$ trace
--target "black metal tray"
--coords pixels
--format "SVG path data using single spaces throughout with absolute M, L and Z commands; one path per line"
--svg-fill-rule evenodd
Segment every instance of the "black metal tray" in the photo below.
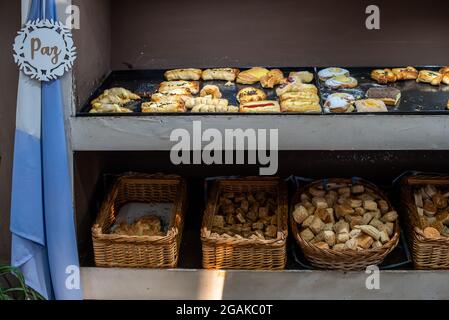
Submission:
M 123 71 L 113 71 L 93 93 L 88 101 L 76 116 L 83 117 L 152 116 L 168 115 L 173 116 L 198 116 L 205 115 L 205 113 L 141 113 L 141 103 L 150 100 L 145 98 L 138 102 L 134 102 L 126 106 L 131 109 L 133 113 L 98 113 L 94 114 L 88 113 L 91 109 L 90 102 L 97 97 L 105 90 L 112 87 L 123 87 L 141 95 L 145 94 L 149 96 L 156 91 L 159 85 L 164 79 L 164 70 L 127 70 Z M 375 113 L 376 115 L 383 114 L 449 114 L 446 106 L 449 99 L 449 86 L 443 85 L 438 87 L 409 80 L 397 82 L 391 85 L 401 90 L 403 96 L 398 106 L 389 108 L 389 113 Z M 315 83 L 318 87 L 322 106 L 329 93 L 342 92 L 354 93 L 362 98 L 370 87 L 379 86 L 376 82 L 370 79 L 370 71 L 379 67 L 343 67 L 350 71 L 351 75 L 359 81 L 359 85 L 356 89 L 338 90 L 331 90 L 325 87 L 323 82 L 318 79 L 317 72 L 323 68 L 298 67 L 280 68 L 286 76 L 290 71 L 308 71 L 315 74 Z M 223 94 L 223 98 L 228 99 L 230 105 L 238 105 L 236 95 L 239 90 L 249 85 L 236 84 L 232 86 L 225 86 L 226 81 L 200 81 L 200 86 L 211 84 L 217 85 Z M 312 116 L 325 114 L 323 109 L 321 113 L 262 113 L 266 115 L 293 115 L 298 114 Z M 277 100 L 275 89 L 264 89 L 269 99 Z M 439 70 L 439 66 L 417 67 L 418 70 L 424 69 Z M 210 115 L 231 115 L 228 113 L 206 113 Z M 261 113 L 245 113 L 245 115 L 261 115 Z M 367 114 L 354 112 L 350 115 L 358 115 Z M 260 84 L 251 85 L 252 87 L 261 88 Z M 349 115 L 345 114 L 326 114 L 328 115 Z

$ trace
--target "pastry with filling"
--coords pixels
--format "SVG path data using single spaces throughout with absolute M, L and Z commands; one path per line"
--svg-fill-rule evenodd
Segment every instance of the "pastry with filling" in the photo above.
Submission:
M 336 93 L 329 95 L 324 105 L 325 111 L 329 113 L 349 113 L 354 111 L 355 110 L 354 106 L 355 98 L 353 95 L 346 93 Z
M 316 94 L 318 94 L 318 90 L 316 86 L 312 84 L 294 83 L 291 83 L 284 85 L 276 89 L 276 95 L 281 96 L 289 92 L 308 92 Z
M 264 101 L 260 101 L 250 102 L 244 103 L 240 105 L 240 112 L 243 113 L 278 113 L 281 111 L 279 103 L 276 101 L 266 100 Z
M 179 113 L 186 112 L 185 102 L 177 101 L 175 102 L 148 102 L 142 103 L 142 104 L 141 108 L 143 113 Z
M 214 69 L 208 69 L 203 71 L 202 75 L 202 79 L 206 81 L 215 80 L 222 80 L 226 81 L 233 82 L 235 81 L 240 72 L 240 70 L 239 69 L 231 68 L 216 68 Z
M 439 73 L 444 74 L 449 73 L 449 67 L 446 66 L 446 67 L 441 68 L 439 71 Z
M 191 94 L 185 95 L 179 95 L 175 93 L 161 94 L 163 93 L 154 93 L 151 97 L 151 101 L 154 102 L 174 102 L 183 101 L 183 97 L 191 97 Z
M 321 113 L 321 105 L 313 100 L 287 100 L 281 102 L 281 112 L 288 112 L 309 113 Z
M 300 91 L 298 92 L 288 92 L 280 96 L 279 99 L 281 102 L 289 100 L 306 100 L 311 101 L 317 104 L 320 100 L 317 94 L 310 92 L 304 91 Z
M 170 81 L 162 82 L 159 87 L 158 92 L 163 93 L 170 93 L 177 92 L 174 90 L 180 89 L 185 89 L 189 90 L 191 94 L 198 94 L 200 89 L 199 82 L 195 81 L 189 81 L 180 80 L 176 81 Z M 182 91 L 180 90 L 178 95 L 182 95 Z
M 395 74 L 391 69 L 376 69 L 371 72 L 371 78 L 376 81 L 380 84 L 385 84 L 392 83 L 397 81 L 397 78 Z
M 248 87 L 241 89 L 237 94 L 237 101 L 241 103 L 245 103 L 249 102 L 266 100 L 267 96 L 266 94 L 263 90 L 252 87 Z
M 177 69 L 166 71 L 164 77 L 165 75 L 166 80 L 170 81 L 179 80 L 192 80 L 197 81 L 201 79 L 202 74 L 202 70 L 198 69 L 189 68 L 187 69 Z
M 357 112 L 365 112 L 369 113 L 374 112 L 388 112 L 388 110 L 384 102 L 380 100 L 376 99 L 365 99 L 363 100 L 359 100 L 355 102 L 355 104 Z
M 438 72 L 427 70 L 423 70 L 419 72 L 419 75 L 416 81 L 419 83 L 428 83 L 432 85 L 437 86 L 442 82 L 443 78 L 443 74 L 442 74 Z
M 247 84 L 249 85 L 257 83 L 264 77 L 269 73 L 269 70 L 265 68 L 259 67 L 255 67 L 248 70 L 239 73 L 238 77 L 237 78 L 237 83 L 242 84 Z
M 399 102 L 401 98 L 401 92 L 399 89 L 391 87 L 373 87 L 368 90 L 366 94 L 366 97 L 370 99 L 377 99 L 381 100 L 387 105 L 392 106 L 396 106 Z
M 320 80 L 325 81 L 331 78 L 339 76 L 349 76 L 349 71 L 345 69 L 336 67 L 332 67 L 324 69 L 323 69 L 318 72 L 318 76 Z
M 419 72 L 414 67 L 408 66 L 410 67 L 402 68 L 393 68 L 392 71 L 395 74 L 397 81 L 406 80 L 415 80 L 418 78 Z
M 265 76 L 261 78 L 260 82 L 262 87 L 265 88 L 273 88 L 277 85 L 279 85 L 286 82 L 286 80 L 282 71 L 278 69 L 274 69 L 269 71 Z
M 314 80 L 314 74 L 310 72 L 306 71 L 300 71 L 298 72 L 290 72 L 288 80 L 291 82 L 310 83 Z
M 195 113 L 199 113 L 197 112 L 204 113 L 234 113 L 239 112 L 239 107 L 228 105 L 224 105 L 220 104 L 216 105 L 206 104 L 198 104 L 193 107 L 191 111 Z
M 185 105 L 187 109 L 193 109 L 195 106 L 200 105 L 209 105 L 227 107 L 229 103 L 227 99 L 216 99 L 210 96 L 205 96 L 207 97 L 187 98 L 184 99 Z
M 330 79 L 326 80 L 325 85 L 329 88 L 336 90 L 334 89 L 354 88 L 358 86 L 358 82 L 356 78 L 345 76 L 337 76 Z
M 200 97 L 203 97 L 210 96 L 216 99 L 220 99 L 222 97 L 222 93 L 220 91 L 219 87 L 214 85 L 207 85 L 203 87 L 200 93 Z

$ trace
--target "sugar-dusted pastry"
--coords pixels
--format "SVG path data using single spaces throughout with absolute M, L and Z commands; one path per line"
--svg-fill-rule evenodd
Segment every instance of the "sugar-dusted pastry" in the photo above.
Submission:
M 314 74 L 308 71 L 300 71 L 298 72 L 290 72 L 288 79 L 291 83 L 292 82 L 309 83 L 313 81 L 314 77 Z
M 164 94 L 160 93 L 154 93 L 151 97 L 151 101 L 154 102 L 174 102 L 183 101 L 183 95 L 180 95 L 173 93 Z M 187 97 L 191 97 L 191 94 L 187 94 L 189 95 L 184 95 Z
M 309 92 L 317 94 L 318 90 L 316 86 L 312 84 L 294 83 L 291 83 L 284 85 L 276 89 L 276 93 L 279 97 L 286 93 L 291 92 Z
M 321 100 L 320 99 L 316 93 L 304 91 L 300 91 L 298 92 L 288 92 L 280 96 L 279 99 L 281 102 L 289 100 L 303 100 L 314 101 L 312 102 L 317 103 Z
M 371 72 L 371 78 L 381 84 L 385 84 L 392 83 L 397 81 L 397 77 L 396 76 L 391 69 L 376 69 Z
M 227 104 L 229 104 L 227 99 L 216 99 L 210 96 L 205 96 L 207 97 L 188 98 L 184 98 L 185 105 L 187 109 L 193 109 L 195 106 L 200 105 L 207 105 L 222 106 L 224 107 L 229 105 Z
M 319 75 L 320 80 L 325 81 L 331 78 L 338 76 L 349 76 L 349 71 L 345 69 L 336 67 L 331 67 L 329 68 L 323 69 L 318 72 L 318 77 Z
M 415 80 L 418 78 L 419 72 L 414 67 L 408 66 L 410 67 L 402 68 L 393 68 L 392 71 L 395 75 L 397 80 L 399 81 L 402 80 Z
M 198 69 L 189 68 L 187 69 L 180 69 L 170 70 L 166 72 L 165 71 L 165 76 L 166 80 L 170 81 L 177 80 L 192 80 L 197 81 L 201 79 L 202 74 L 202 70 Z
M 281 102 L 281 112 L 290 112 L 311 113 L 321 113 L 322 110 L 320 104 L 314 101 L 310 100 L 287 100 Z
M 333 89 L 354 88 L 358 86 L 358 82 L 356 78 L 345 76 L 336 76 L 325 81 L 325 85 L 329 88 Z
M 211 96 L 216 99 L 220 99 L 222 96 L 222 95 L 218 86 L 212 85 L 207 85 L 203 87 L 200 93 L 200 97 L 201 97 Z
M 261 79 L 269 73 L 269 70 L 265 68 L 259 67 L 255 67 L 248 70 L 239 73 L 238 77 L 237 78 L 237 83 L 244 84 L 254 84 L 260 82 Z
M 388 110 L 385 104 L 382 100 L 374 99 L 365 99 L 363 100 L 359 100 L 355 102 L 355 107 L 356 105 L 357 112 L 388 112 Z
M 200 86 L 199 87 L 199 82 L 195 81 L 189 81 L 180 80 L 176 81 L 166 81 L 161 83 L 159 87 L 158 92 L 163 93 L 168 93 L 172 92 L 176 89 L 187 89 L 189 90 L 191 94 L 198 94 Z
M 278 69 L 271 69 L 265 76 L 261 78 L 260 82 L 263 88 L 274 88 L 274 86 L 284 83 L 286 80 L 282 71 Z
M 423 70 L 419 72 L 419 75 L 416 81 L 418 82 L 427 83 L 437 86 L 442 82 L 443 78 L 443 74 L 442 74 L 438 72 L 427 70 Z
M 202 75 L 202 79 L 206 81 L 213 80 L 221 80 L 233 82 L 235 81 L 237 77 L 240 72 L 240 70 L 235 68 L 217 68 L 213 69 L 208 69 L 203 71 Z
M 237 101 L 241 103 L 245 103 L 255 101 L 259 101 L 266 100 L 267 96 L 265 92 L 263 90 L 251 87 L 247 87 L 242 89 L 237 93 Z
M 401 92 L 399 89 L 391 87 L 372 87 L 367 91 L 366 96 L 367 98 L 374 99 L 379 99 L 383 101 L 386 105 L 394 106 L 398 104 L 401 98 Z
M 259 101 L 251 102 L 244 103 L 240 105 L 240 112 L 243 113 L 276 113 L 281 112 L 280 106 L 278 102 L 276 101 L 267 100 L 263 101 Z
M 324 105 L 325 111 L 329 113 L 349 113 L 354 111 L 354 103 L 356 99 L 353 95 L 346 93 L 335 93 L 330 95 L 329 95 Z
M 183 102 L 178 101 L 176 102 L 148 102 L 142 103 L 142 104 L 141 108 L 143 113 L 178 113 L 185 112 L 186 110 L 185 103 Z
M 216 105 L 202 104 L 198 104 L 193 107 L 191 111 L 195 113 L 234 113 L 239 112 L 239 107 L 235 106 L 227 105 Z
M 88 112 L 93 114 L 96 113 L 133 113 L 130 109 L 123 107 L 117 104 L 92 104 L 92 109 Z

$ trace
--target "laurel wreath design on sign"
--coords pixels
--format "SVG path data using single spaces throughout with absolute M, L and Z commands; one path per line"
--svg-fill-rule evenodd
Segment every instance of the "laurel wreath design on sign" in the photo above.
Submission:
M 76 59 L 76 48 L 73 41 L 71 30 L 59 21 L 45 19 L 41 20 L 30 21 L 18 32 L 13 47 L 13 54 L 15 63 L 19 66 L 20 70 L 33 79 L 41 81 L 50 81 L 55 80 L 71 69 Z

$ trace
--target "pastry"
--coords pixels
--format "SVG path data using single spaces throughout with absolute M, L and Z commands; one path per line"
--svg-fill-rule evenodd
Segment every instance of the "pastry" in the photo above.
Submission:
M 372 99 L 377 99 L 381 100 L 387 105 L 394 106 L 398 104 L 400 100 L 401 96 L 401 92 L 399 89 L 391 87 L 373 87 L 368 90 L 366 94 L 366 97 Z
M 446 66 L 446 67 L 441 68 L 439 71 L 439 73 L 444 74 L 449 73 L 449 67 Z
M 222 96 L 222 95 L 219 88 L 217 86 L 213 85 L 207 85 L 203 87 L 200 93 L 200 97 L 211 96 L 216 99 L 220 99 Z
M 316 94 L 318 94 L 318 90 L 316 86 L 312 84 L 294 83 L 291 83 L 284 85 L 276 89 L 276 93 L 279 97 L 286 93 L 291 92 L 308 92 Z
M 329 95 L 324 105 L 325 111 L 331 113 L 346 113 L 353 112 L 354 110 L 354 103 L 356 99 L 353 95 L 345 93 L 337 93 Z
M 141 97 L 124 88 L 117 87 L 106 90 L 98 97 L 91 102 L 92 109 L 89 113 L 126 113 L 133 112 L 129 109 L 124 107 L 124 106 L 132 101 L 140 100 Z
M 325 81 L 325 85 L 329 88 L 334 89 L 353 88 L 358 86 L 358 82 L 355 78 L 346 76 L 336 76 Z
M 229 104 L 227 99 L 216 99 L 210 96 L 205 96 L 207 97 L 189 98 L 190 97 L 184 98 L 185 105 L 187 109 L 193 109 L 195 106 L 200 105 L 209 105 L 226 107 Z
M 136 236 L 163 236 L 161 218 L 154 216 L 148 216 L 139 219 L 132 224 L 122 223 L 113 229 L 111 233 L 119 235 Z
M 188 95 L 180 95 L 176 94 L 176 91 L 166 94 L 158 93 L 154 93 L 151 97 L 151 101 L 156 102 L 174 102 L 183 101 L 183 97 L 191 97 L 191 96 L 190 92 Z
M 93 114 L 96 113 L 132 113 L 132 110 L 129 109 L 121 106 L 117 104 L 92 104 L 92 109 L 88 112 Z
M 311 101 L 314 103 L 319 103 L 320 99 L 317 94 L 311 92 L 303 91 L 300 91 L 296 92 L 288 92 L 280 96 L 279 99 L 281 102 L 289 100 L 306 100 Z
M 266 101 L 256 101 L 244 103 L 240 105 L 240 112 L 245 113 L 277 113 L 281 112 L 280 106 L 278 102 L 276 101 L 264 100 Z
M 259 101 L 266 100 L 267 96 L 265 92 L 263 90 L 251 87 L 247 87 L 242 89 L 237 93 L 237 101 L 241 103 L 245 103 L 255 101 Z
M 165 75 L 166 80 L 170 81 L 177 80 L 193 80 L 197 81 L 201 79 L 202 74 L 202 70 L 198 69 L 188 68 L 190 69 L 180 69 L 170 70 L 166 72 L 165 71 L 164 77 Z
M 269 73 L 269 70 L 265 68 L 259 67 L 255 67 L 248 70 L 239 73 L 238 77 L 237 78 L 237 83 L 244 84 L 254 84 L 260 82 L 261 79 Z
M 318 113 L 322 112 L 320 104 L 312 100 L 287 100 L 281 102 L 281 112 L 289 112 L 310 113 Z
M 409 67 L 411 66 L 404 68 L 393 68 L 392 71 L 395 75 L 397 80 L 399 81 L 402 80 L 415 80 L 418 78 L 419 72 L 413 67 Z
M 365 99 L 363 100 L 359 100 L 355 102 L 355 107 L 356 105 L 357 112 L 388 112 L 388 110 L 384 102 L 380 100 L 374 99 Z
M 235 81 L 239 73 L 239 69 L 231 68 L 216 68 L 214 69 L 208 69 L 203 71 L 202 75 L 202 79 L 206 81 L 213 80 L 221 80 L 233 82 Z
M 443 74 L 442 74 L 438 72 L 427 70 L 423 70 L 419 72 L 419 75 L 416 81 L 419 83 L 420 82 L 425 83 L 429 83 L 432 85 L 439 86 L 443 79 Z
M 163 93 L 170 93 L 177 92 L 174 90 L 181 89 L 185 89 L 189 90 L 191 94 L 198 94 L 199 92 L 199 82 L 195 81 L 188 81 L 181 80 L 177 81 L 170 81 L 162 82 L 159 87 L 158 92 Z M 183 95 L 181 90 L 179 90 L 179 95 Z
M 195 113 L 197 112 L 208 113 L 232 113 L 239 112 L 239 107 L 235 106 L 225 105 L 217 104 L 219 105 L 207 104 L 198 104 L 193 107 L 191 111 Z
M 310 72 L 306 71 L 301 71 L 299 72 L 290 72 L 288 80 L 291 82 L 295 82 L 308 83 L 312 82 L 314 78 L 314 74 Z
M 445 85 L 449 85 L 449 72 L 444 74 L 443 75 L 442 83 L 447 84 Z
M 180 101 L 176 101 L 178 102 L 148 102 L 142 103 L 142 104 L 141 108 L 143 113 L 181 113 L 186 111 L 185 103 Z
M 278 69 L 274 69 L 269 71 L 265 76 L 261 78 L 260 82 L 262 87 L 265 88 L 274 88 L 274 86 L 284 83 L 286 80 L 282 71 Z
M 392 83 L 397 81 L 397 77 L 396 76 L 391 69 L 376 69 L 371 72 L 371 78 L 381 84 L 385 84 Z
M 349 76 L 349 71 L 345 69 L 334 67 L 329 68 L 323 69 L 318 72 L 318 77 L 319 75 L 320 80 L 325 81 L 331 78 L 338 76 Z

